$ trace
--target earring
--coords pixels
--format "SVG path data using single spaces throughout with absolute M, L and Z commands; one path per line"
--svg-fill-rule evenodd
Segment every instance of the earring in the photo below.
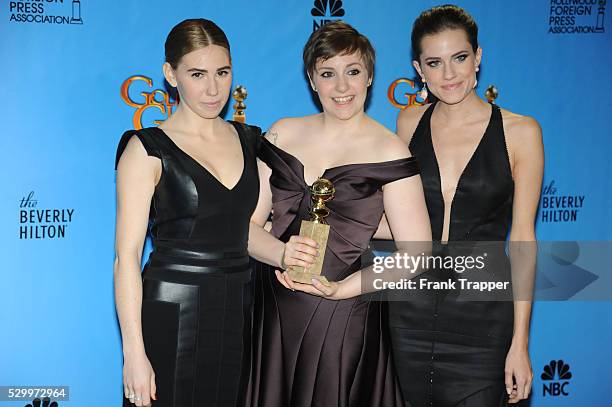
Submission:
M 475 89 L 478 83 L 478 80 L 475 76 L 475 82 L 473 88 Z
M 368 82 L 367 87 L 368 85 L 368 87 L 372 85 L 372 81 L 371 78 Z
M 419 103 L 423 103 L 427 100 L 428 94 L 427 86 L 425 81 L 423 81 L 423 86 L 420 91 L 419 90 L 416 94 L 416 101 Z

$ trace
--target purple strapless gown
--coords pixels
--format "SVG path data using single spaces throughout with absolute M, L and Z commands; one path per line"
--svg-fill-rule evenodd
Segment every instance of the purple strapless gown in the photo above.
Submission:
M 387 325 L 387 304 L 380 301 L 378 293 L 345 300 L 334 301 L 286 289 L 277 281 L 272 267 L 261 263 L 256 273 L 251 376 L 247 397 L 247 405 L 262 407 L 404 406 L 391 355 Z M 327 220 L 331 228 L 322 274 L 332 281 L 341 280 L 360 268 L 360 257 L 366 249 L 379 224 L 383 211 L 383 196 L 381 188 L 384 184 L 419 174 L 417 162 L 411 157 L 386 162 L 343 165 L 327 169 L 322 177 L 332 181 L 336 189 L 335 198 L 327 204 L 331 212 Z M 273 198 L 273 211 L 272 234 L 284 241 L 299 233 L 301 220 L 307 219 L 311 199 L 309 187 L 304 180 L 303 166 L 298 159 L 264 139 L 258 156 L 272 169 L 270 181 Z

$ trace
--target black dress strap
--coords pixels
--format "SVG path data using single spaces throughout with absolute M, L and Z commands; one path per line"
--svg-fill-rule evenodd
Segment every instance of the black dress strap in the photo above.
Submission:
M 262 131 L 259 127 L 239 122 L 233 121 L 227 121 L 234 126 L 240 137 L 246 142 L 245 144 L 250 153 L 254 156 L 256 156 L 259 150 L 261 143 L 262 135 Z
M 414 154 L 413 148 L 415 144 L 420 142 L 420 137 L 425 134 L 429 127 L 430 119 L 434 109 L 436 103 L 434 102 L 428 107 L 421 117 L 417 126 L 410 141 L 409 148 Z
M 120 159 L 130 139 L 135 135 L 139 139 L 149 156 L 153 156 L 162 159 L 161 151 L 155 139 L 155 128 L 146 128 L 139 130 L 130 130 L 125 132 L 122 136 L 118 145 L 117 151 L 116 153 L 115 168 L 116 170 Z

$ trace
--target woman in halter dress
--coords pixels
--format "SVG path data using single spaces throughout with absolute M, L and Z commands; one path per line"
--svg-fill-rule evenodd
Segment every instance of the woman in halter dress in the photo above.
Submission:
M 438 101 L 421 107 L 408 108 L 399 113 L 397 131 L 419 162 L 434 241 L 443 243 L 451 251 L 459 245 L 475 245 L 484 242 L 500 251 L 496 262 L 490 262 L 486 271 L 512 282 L 513 295 L 504 300 L 485 301 L 482 295 L 471 301 L 457 301 L 459 292 L 433 292 L 418 301 L 393 302 L 390 306 L 390 322 L 394 356 L 405 399 L 414 406 L 460 407 L 490 407 L 516 403 L 528 397 L 533 376 L 528 353 L 529 326 L 533 278 L 535 267 L 535 217 L 539 199 L 543 169 L 543 152 L 541 131 L 535 119 L 512 113 L 480 99 L 474 89 L 483 51 L 478 46 L 476 22 L 462 8 L 448 5 L 425 11 L 415 21 L 412 34 L 413 64 L 427 90 Z M 509 258 L 502 252 L 509 231 Z

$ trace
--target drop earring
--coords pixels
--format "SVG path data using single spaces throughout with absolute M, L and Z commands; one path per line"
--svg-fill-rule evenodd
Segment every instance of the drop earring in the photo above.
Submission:
M 423 81 L 423 86 L 416 94 L 416 101 L 419 103 L 423 103 L 427 100 L 428 94 L 427 86 L 425 81 Z

